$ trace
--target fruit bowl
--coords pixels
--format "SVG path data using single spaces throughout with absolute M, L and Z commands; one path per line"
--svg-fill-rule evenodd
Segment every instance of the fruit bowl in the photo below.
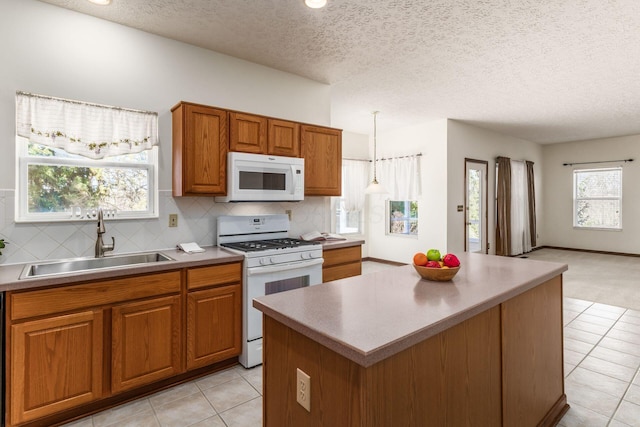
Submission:
M 448 281 L 452 280 L 457 273 L 461 267 L 441 268 L 431 268 L 415 265 L 417 264 L 412 264 L 414 268 L 422 278 L 427 280 L 434 281 Z

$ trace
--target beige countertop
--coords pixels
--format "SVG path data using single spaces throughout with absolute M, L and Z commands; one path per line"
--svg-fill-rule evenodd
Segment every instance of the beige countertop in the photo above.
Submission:
M 355 239 L 348 239 L 344 240 L 337 240 L 321 241 L 322 246 L 323 244 L 323 249 L 329 250 L 331 249 L 335 249 L 348 247 L 359 246 L 365 243 L 365 240 Z
M 368 367 L 407 348 L 532 288 L 568 270 L 567 264 L 467 253 L 460 255 L 461 269 L 451 282 L 432 282 L 421 279 L 411 265 L 396 267 L 375 273 L 338 280 L 323 284 L 260 297 L 253 301 L 254 307 L 278 321 L 363 366 Z
M 166 250 L 146 251 L 140 253 L 158 252 L 166 255 L 173 259 L 172 261 L 100 269 L 24 279 L 19 279 L 25 265 L 36 263 L 56 262 L 56 259 L 35 261 L 31 263 L 7 265 L 0 265 L 0 292 L 4 291 L 26 289 L 75 283 L 85 281 L 110 279 L 130 275 L 158 272 L 175 269 L 219 264 L 244 260 L 244 256 L 221 248 L 217 247 L 205 247 L 205 252 L 189 254 L 173 249 Z M 362 245 L 364 240 L 343 240 L 337 241 L 323 242 L 323 249 L 330 249 Z
M 55 275 L 37 278 L 19 279 L 24 267 L 31 263 L 0 266 L 0 291 L 16 290 L 81 282 L 92 280 L 110 279 L 130 275 L 158 272 L 189 267 L 193 267 L 240 261 L 244 261 L 244 256 L 233 253 L 217 247 L 205 247 L 205 252 L 189 254 L 173 249 L 168 250 L 146 251 L 140 253 L 158 252 L 171 257 L 172 261 L 100 269 Z M 36 262 L 48 262 L 57 260 L 45 260 Z

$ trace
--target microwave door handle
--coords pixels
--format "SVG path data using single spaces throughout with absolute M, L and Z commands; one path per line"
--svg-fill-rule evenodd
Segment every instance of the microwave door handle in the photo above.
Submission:
M 291 189 L 290 193 L 293 195 L 296 191 L 297 183 L 296 170 L 294 165 L 290 165 L 291 171 L 292 182 Z

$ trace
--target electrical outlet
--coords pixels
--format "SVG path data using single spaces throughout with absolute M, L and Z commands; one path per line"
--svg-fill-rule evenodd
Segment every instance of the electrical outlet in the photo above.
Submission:
M 309 412 L 310 412 L 311 389 L 310 382 L 310 376 L 298 368 L 297 369 L 297 402 Z
M 177 227 L 178 225 L 178 215 L 176 214 L 170 214 L 169 217 L 169 227 Z
M 288 216 L 290 222 L 292 219 L 292 210 L 285 210 L 285 212 Z

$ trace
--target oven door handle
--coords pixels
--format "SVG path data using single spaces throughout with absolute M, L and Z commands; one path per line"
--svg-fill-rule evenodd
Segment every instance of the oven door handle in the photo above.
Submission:
M 263 266 L 247 268 L 247 276 L 250 276 L 268 273 L 276 271 L 276 272 L 292 270 L 305 268 L 316 265 L 321 264 L 324 262 L 323 258 L 318 258 L 314 259 L 308 260 L 286 264 L 280 264 L 267 266 Z

